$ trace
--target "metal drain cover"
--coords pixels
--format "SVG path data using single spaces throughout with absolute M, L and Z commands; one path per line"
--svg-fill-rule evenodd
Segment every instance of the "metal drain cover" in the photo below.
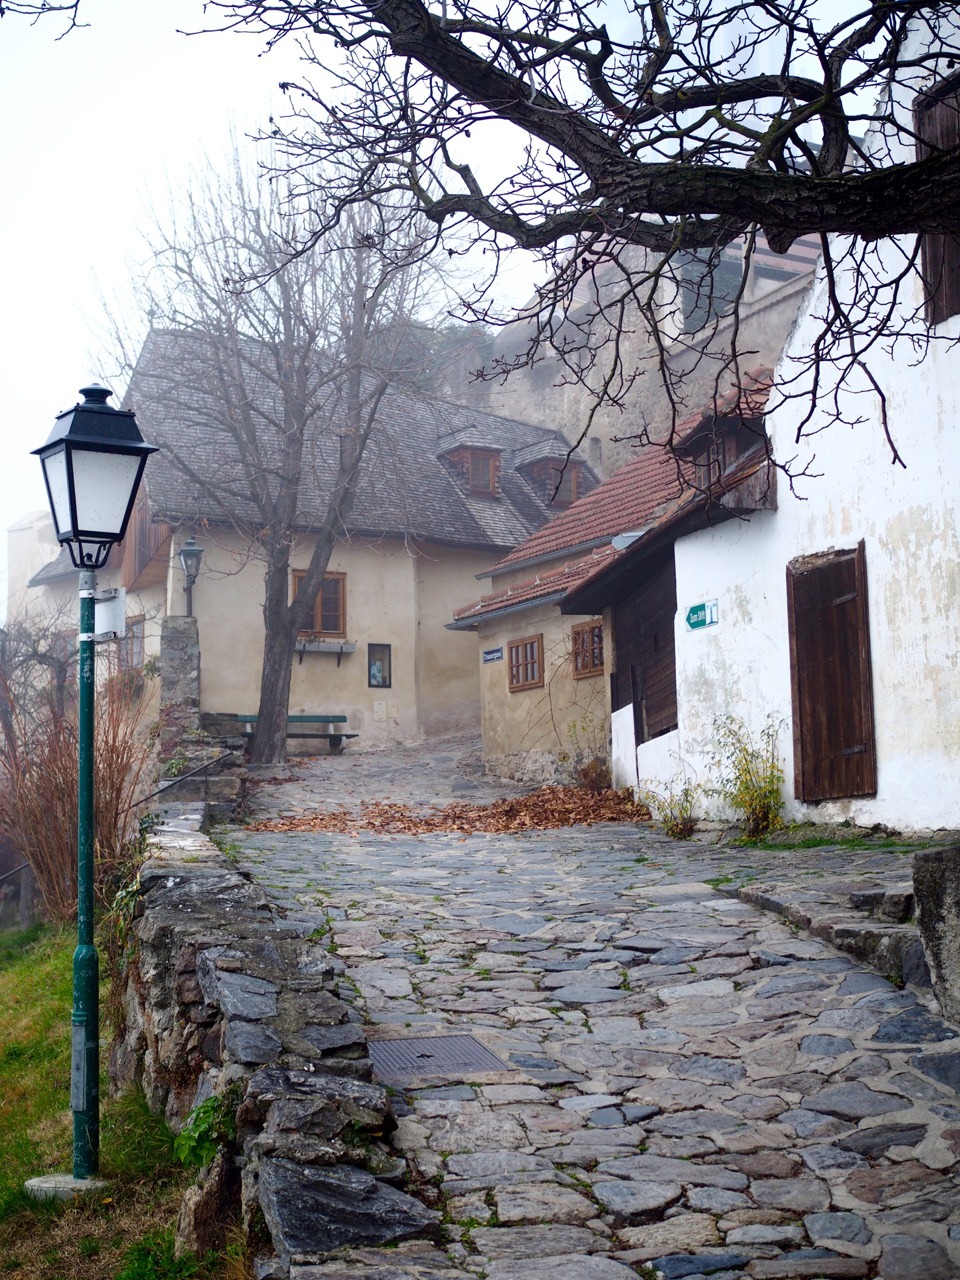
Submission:
M 509 1071 L 511 1067 L 471 1035 L 445 1035 L 412 1037 L 369 1041 L 368 1046 L 375 1076 L 382 1081 L 402 1081 L 410 1078 L 429 1077 L 458 1077 L 468 1074 Z

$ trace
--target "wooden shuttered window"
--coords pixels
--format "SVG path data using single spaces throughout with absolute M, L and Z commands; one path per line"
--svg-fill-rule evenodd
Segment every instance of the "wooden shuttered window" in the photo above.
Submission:
M 876 795 L 877 777 L 864 542 L 854 549 L 801 558 L 787 567 L 787 587 L 794 731 L 795 795 L 805 802 Z
M 604 668 L 603 626 L 602 619 L 572 627 L 572 635 L 573 679 L 579 679 L 603 674 Z
M 342 573 L 325 574 L 314 605 L 313 626 L 304 628 L 300 635 L 341 638 L 346 636 L 346 575 Z M 302 582 L 306 576 L 306 571 L 292 570 L 293 598 L 296 599 Z
M 674 565 L 671 561 L 649 577 L 643 588 L 633 597 L 617 605 L 614 614 L 616 669 L 613 692 L 617 709 L 633 704 L 636 742 L 646 741 L 677 728 L 678 723 L 674 624 L 676 612 L 676 582 Z
M 542 687 L 544 683 L 543 656 L 543 639 L 541 634 L 510 642 L 508 646 L 508 687 L 511 692 Z
M 949 235 L 926 234 L 922 240 L 922 266 L 928 322 L 935 325 L 960 312 L 960 238 Z M 918 138 L 917 151 L 920 159 L 937 152 L 954 149 L 960 145 L 960 79 L 953 78 L 916 99 L 914 110 Z

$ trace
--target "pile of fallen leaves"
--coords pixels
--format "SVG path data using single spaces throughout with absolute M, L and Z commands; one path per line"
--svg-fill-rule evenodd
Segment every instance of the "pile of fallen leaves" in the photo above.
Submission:
M 610 822 L 639 822 L 651 819 L 647 807 L 634 801 L 629 791 L 594 791 L 564 786 L 545 786 L 523 797 L 498 800 L 488 805 L 474 805 L 457 802 L 419 812 L 406 804 L 374 801 L 362 802 L 359 810 L 351 810 L 344 806 L 250 824 L 249 831 L 294 832 L 312 832 L 325 831 L 345 833 L 363 829 L 388 834 L 421 835 L 435 832 L 504 833 Z

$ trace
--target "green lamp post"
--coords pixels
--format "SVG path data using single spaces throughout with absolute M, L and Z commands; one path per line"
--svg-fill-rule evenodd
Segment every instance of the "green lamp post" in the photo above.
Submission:
M 34 452 L 40 458 L 58 541 L 67 547 L 79 574 L 80 613 L 78 691 L 78 940 L 73 967 L 71 1106 L 74 1116 L 73 1177 L 79 1180 L 94 1178 L 99 1171 L 99 967 L 94 937 L 94 740 L 96 570 L 104 565 L 113 545 L 123 540 L 147 458 L 156 448 L 144 442 L 132 411 L 118 410 L 106 403 L 112 391 L 94 384 L 81 390 L 84 400 L 58 416 L 48 441 Z

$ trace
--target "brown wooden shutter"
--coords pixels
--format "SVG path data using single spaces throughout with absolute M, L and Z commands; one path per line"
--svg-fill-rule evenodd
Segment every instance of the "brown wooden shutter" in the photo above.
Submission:
M 675 569 L 672 561 L 649 581 L 642 595 L 641 652 L 640 685 L 646 740 L 677 728 L 678 720 L 674 626 L 677 606 Z
M 922 238 L 922 268 L 926 298 L 928 323 L 935 325 L 960 312 L 960 237 L 928 234 Z M 960 82 L 954 79 L 917 99 L 914 114 L 918 137 L 917 152 L 921 159 L 935 152 L 954 149 L 960 145 Z
M 678 723 L 674 626 L 676 610 L 676 583 L 673 560 L 649 577 L 637 595 L 616 605 L 614 612 L 616 667 L 615 709 L 634 704 L 636 741 L 645 741 L 676 728 Z
M 855 549 L 802 558 L 787 567 L 787 586 L 794 730 L 795 792 L 798 799 L 809 802 L 877 794 L 877 780 L 864 542 Z

